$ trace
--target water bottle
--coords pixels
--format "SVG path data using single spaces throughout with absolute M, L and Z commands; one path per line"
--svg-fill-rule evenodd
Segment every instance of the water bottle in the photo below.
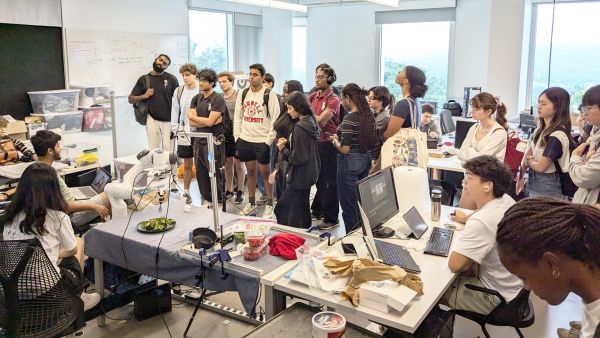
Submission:
M 441 210 L 441 203 L 442 191 L 441 187 L 434 187 L 431 192 L 431 221 L 435 222 L 440 220 Z

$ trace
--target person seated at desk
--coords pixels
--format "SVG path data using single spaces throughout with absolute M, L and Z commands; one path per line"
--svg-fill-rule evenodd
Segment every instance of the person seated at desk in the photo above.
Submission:
M 487 315 L 499 304 L 499 300 L 492 296 L 466 288 L 465 284 L 469 284 L 496 290 L 509 302 L 516 297 L 522 288 L 522 283 L 517 277 L 509 272 L 501 263 L 497 253 L 495 240 L 498 225 L 507 209 L 516 202 L 505 193 L 512 179 L 512 175 L 509 169 L 499 160 L 495 156 L 483 155 L 467 161 L 464 165 L 465 170 L 464 193 L 468 194 L 476 203 L 478 210 L 469 217 L 449 257 L 448 266 L 453 273 L 462 273 L 442 297 L 441 303 L 455 309 L 475 312 Z
M 20 240 L 37 238 L 40 242 L 52 264 L 64 281 L 72 296 L 80 296 L 84 304 L 84 311 L 90 309 L 99 303 L 101 296 L 97 293 L 87 294 L 83 292 L 85 285 L 83 274 L 84 262 L 84 243 L 82 238 L 76 238 L 67 213 L 67 204 L 60 192 L 58 177 L 53 167 L 43 163 L 39 162 L 31 165 L 24 171 L 17 189 L 15 197 L 9 206 L 1 223 L 5 224 L 3 234 L 3 240 Z
M 95 196 L 89 200 L 83 201 L 76 201 L 72 193 L 64 181 L 57 173 L 57 176 L 61 194 L 63 198 L 67 203 L 69 213 L 71 213 L 71 221 L 74 226 L 78 226 L 86 224 L 90 222 L 98 216 L 105 220 L 110 214 L 109 208 L 110 206 L 110 201 L 104 192 Z M 60 141 L 62 136 L 50 131 L 40 130 L 31 138 L 31 142 L 38 157 L 38 161 L 51 166 L 54 161 L 60 160 L 61 146 Z
M 571 292 L 581 297 L 584 309 L 580 329 L 582 338 L 598 337 L 600 333 L 600 253 L 600 211 L 592 206 L 567 202 L 548 197 L 537 197 L 523 200 L 508 209 L 498 226 L 496 239 L 500 260 L 507 269 L 523 280 L 524 286 L 551 305 L 557 305 L 563 302 Z M 569 337 L 567 329 L 558 329 L 558 337 Z
M 439 127 L 436 122 L 432 118 L 434 111 L 434 107 L 429 104 L 423 104 L 422 107 L 422 112 L 421 123 L 419 127 L 420 131 L 426 133 L 428 138 L 433 139 L 439 139 L 441 132 Z

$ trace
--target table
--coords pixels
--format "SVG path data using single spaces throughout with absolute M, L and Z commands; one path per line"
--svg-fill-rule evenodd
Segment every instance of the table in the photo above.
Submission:
M 430 156 L 427 167 L 434 170 L 443 170 L 448 171 L 459 172 L 464 173 L 464 168 L 463 168 L 460 160 L 459 160 L 457 155 L 451 155 L 453 156 L 437 158 Z
M 274 307 L 276 312 L 283 310 L 285 303 L 285 294 L 313 301 L 333 308 L 338 312 L 344 315 L 348 321 L 364 325 L 367 320 L 413 334 L 457 276 L 448 269 L 448 258 L 424 254 L 423 251 L 409 250 L 413 258 L 423 271 L 419 274 L 424 284 L 424 295 L 416 298 L 409 304 L 402 313 L 395 310 L 385 313 L 362 306 L 355 307 L 348 301 L 336 295 L 320 290 L 309 289 L 307 286 L 281 278 L 275 284 L 274 303 L 265 305 Z M 416 244 L 425 244 L 428 238 L 433 224 L 430 223 L 428 231 L 419 241 L 411 240 L 407 242 L 399 239 L 388 239 L 388 241 L 410 247 Z M 443 206 L 440 226 L 449 221 L 449 215 L 454 208 Z M 457 240 L 459 233 L 454 234 L 452 248 Z M 341 245 L 339 240 L 337 245 Z
M 196 274 L 200 268 L 200 257 L 183 252 L 181 248 L 189 242 L 189 232 L 198 227 L 212 227 L 212 210 L 203 208 L 192 208 L 191 212 L 184 212 L 184 203 L 171 202 L 168 216 L 178 221 L 174 229 L 163 233 L 143 234 L 135 229 L 140 221 L 164 215 L 158 212 L 158 206 L 150 206 L 132 215 L 128 226 L 128 218 L 114 219 L 90 229 L 85 236 L 85 255 L 94 258 L 95 281 L 96 289 L 104 290 L 103 261 L 144 274 L 185 285 L 196 285 Z M 279 267 L 262 275 L 248 272 L 247 269 L 237 269 L 233 261 L 225 265 L 225 270 L 230 276 L 225 280 L 220 279 L 220 263 L 207 270 L 204 286 L 208 289 L 215 291 L 245 291 L 238 294 L 247 311 L 251 310 L 259 292 L 260 284 L 266 284 L 263 292 L 265 300 L 272 300 L 273 284 L 295 265 L 296 261 L 286 261 L 282 259 L 282 263 Z M 225 225 L 239 219 L 238 215 L 220 212 L 219 220 Z M 279 226 L 289 232 L 303 232 L 302 229 Z M 98 318 L 99 326 L 105 325 L 103 316 Z M 318 239 L 318 234 L 310 235 Z M 268 315 L 272 316 L 272 310 L 268 311 Z M 206 265 L 207 258 L 203 257 Z

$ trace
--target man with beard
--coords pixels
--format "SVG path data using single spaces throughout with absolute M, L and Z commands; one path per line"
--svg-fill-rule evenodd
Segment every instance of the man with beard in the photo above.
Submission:
M 103 220 L 110 215 L 108 208 L 110 204 L 108 197 L 104 192 L 95 196 L 89 200 L 81 201 L 76 201 L 72 193 L 65 183 L 61 176 L 57 174 L 61 194 L 67 203 L 69 213 L 71 214 L 71 221 L 74 227 L 79 226 L 89 223 L 99 215 Z M 38 157 L 38 161 L 51 166 L 54 161 L 60 160 L 61 146 L 60 142 L 61 136 L 51 131 L 39 130 L 31 139 L 34 150 Z
M 166 54 L 161 54 L 153 61 L 153 70 L 147 74 L 140 76 L 128 98 L 129 103 L 134 104 L 147 100 L 148 104 L 148 114 L 146 123 L 146 127 L 149 149 L 161 148 L 167 151 L 172 152 L 174 141 L 170 141 L 171 129 L 171 99 L 175 90 L 179 86 L 177 78 L 169 73 L 165 72 L 171 62 L 170 58 Z

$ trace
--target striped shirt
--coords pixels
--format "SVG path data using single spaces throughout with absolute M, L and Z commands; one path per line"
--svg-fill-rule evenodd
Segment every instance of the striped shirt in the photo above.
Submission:
M 359 112 L 349 112 L 344 118 L 342 122 L 338 127 L 337 130 L 338 137 L 342 146 L 350 146 L 350 150 L 353 152 L 359 152 L 363 153 L 366 152 L 363 148 L 360 143 L 360 137 Z

